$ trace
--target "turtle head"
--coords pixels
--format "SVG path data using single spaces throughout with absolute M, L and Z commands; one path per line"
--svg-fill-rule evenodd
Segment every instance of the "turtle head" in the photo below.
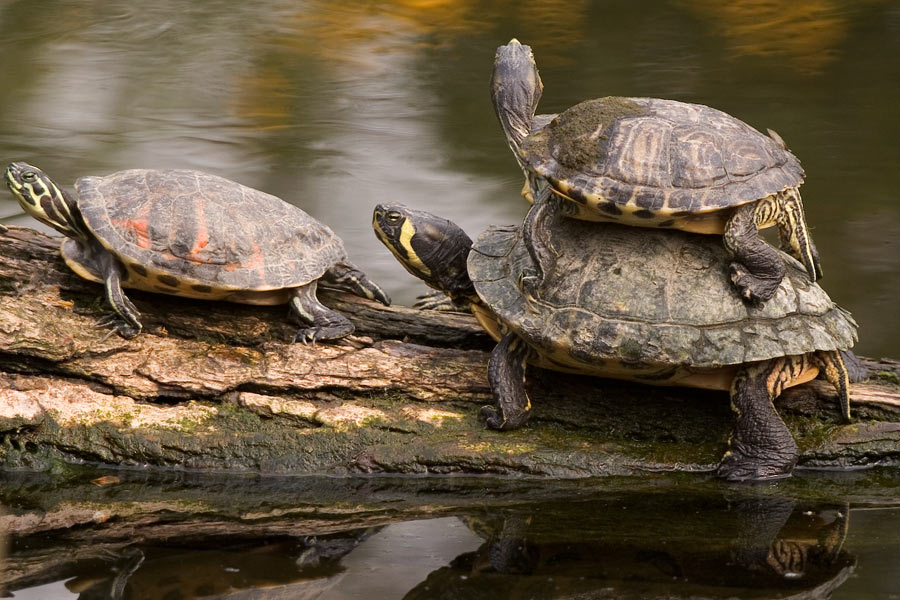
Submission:
M 513 153 L 518 157 L 520 144 L 530 132 L 534 115 L 542 93 L 543 86 L 531 48 L 513 38 L 508 44 L 499 47 L 496 53 L 491 82 L 491 96 L 495 110 Z
M 36 167 L 23 162 L 14 162 L 6 169 L 5 178 L 7 185 L 24 210 L 33 217 L 69 237 L 85 240 L 88 235 L 75 202 L 42 171 Z
M 373 217 L 373 228 L 378 239 L 387 246 L 401 264 L 412 274 L 421 279 L 429 286 L 444 292 L 457 304 L 464 304 L 477 299 L 473 284 L 469 277 L 466 264 L 472 241 L 466 233 L 453 222 L 424 211 L 415 210 L 400 204 L 380 204 L 375 207 Z

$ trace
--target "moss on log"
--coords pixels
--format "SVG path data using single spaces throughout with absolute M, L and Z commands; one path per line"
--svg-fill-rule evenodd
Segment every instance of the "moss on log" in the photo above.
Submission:
M 347 295 L 322 293 L 323 302 L 347 314 L 357 327 L 356 335 L 335 344 L 289 344 L 293 331 L 284 307 L 255 307 L 128 292 L 144 316 L 145 332 L 127 341 L 94 326 L 103 311 L 101 287 L 78 278 L 59 260 L 57 240 L 28 229 L 11 228 L 0 242 L 0 467 L 45 470 L 83 462 L 188 469 L 286 473 L 491 473 L 562 477 L 579 477 L 653 471 L 703 471 L 713 469 L 724 451 L 731 423 L 727 394 L 686 389 L 660 388 L 534 370 L 530 383 L 536 413 L 525 429 L 502 433 L 486 430 L 477 418 L 479 406 L 492 402 L 485 372 L 491 343 L 470 316 L 382 306 Z M 840 426 L 835 398 L 827 385 L 817 381 L 787 391 L 777 403 L 802 449 L 801 467 L 852 467 L 900 463 L 900 364 L 887 360 L 865 362 L 873 376 L 850 391 L 856 423 Z

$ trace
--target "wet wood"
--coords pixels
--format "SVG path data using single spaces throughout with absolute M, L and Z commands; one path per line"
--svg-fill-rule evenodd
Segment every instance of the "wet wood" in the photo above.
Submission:
M 287 320 L 287 307 L 254 307 L 128 292 L 143 315 L 145 332 L 129 341 L 95 327 L 104 310 L 101 287 L 74 276 L 59 258 L 57 240 L 28 229 L 12 228 L 0 242 L 0 466 L 39 469 L 78 462 L 281 473 L 414 472 L 473 472 L 575 477 L 653 470 L 712 470 L 725 447 L 730 424 L 727 396 L 720 393 L 650 387 L 535 370 L 530 382 L 536 415 L 526 429 L 505 434 L 485 430 L 477 417 L 480 406 L 491 402 L 485 369 L 492 344 L 470 315 L 385 307 L 348 295 L 322 293 L 323 301 L 348 315 L 357 327 L 357 334 L 336 344 L 289 344 L 295 329 Z M 832 391 L 819 381 L 786 392 L 779 403 L 803 451 L 802 464 L 813 466 L 859 466 L 900 460 L 900 365 L 895 361 L 866 361 L 874 376 L 851 390 L 857 424 L 840 426 Z

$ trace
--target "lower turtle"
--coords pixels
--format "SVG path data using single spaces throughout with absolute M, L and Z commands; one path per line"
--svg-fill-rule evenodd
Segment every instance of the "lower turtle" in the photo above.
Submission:
M 717 470 L 720 477 L 731 481 L 772 479 L 790 475 L 799 457 L 798 447 L 772 404 L 784 389 L 822 376 L 836 388 L 842 417 L 850 421 L 849 378 L 840 352 L 856 342 L 856 322 L 807 277 L 801 264 L 784 254 L 786 275 L 776 294 L 763 306 L 747 304 L 732 292 L 725 274 L 731 259 L 716 239 L 675 231 L 644 230 L 613 223 L 601 224 L 566 218 L 557 213 L 550 217 L 541 241 L 554 249 L 537 299 L 522 292 L 522 279 L 534 266 L 520 226 L 491 227 L 474 242 L 452 221 L 400 205 L 377 205 L 372 221 L 376 234 L 407 270 L 430 286 L 446 293 L 456 305 L 468 304 L 478 320 L 498 342 L 490 357 L 488 375 L 496 406 L 481 409 L 489 428 L 511 430 L 525 425 L 533 409 L 524 384 L 527 364 L 560 371 L 624 379 L 655 385 L 694 387 L 729 391 L 736 422 L 727 450 Z
M 343 315 L 322 305 L 316 297 L 317 285 L 348 292 L 389 305 L 388 295 L 348 260 L 342 241 L 331 229 L 298 208 L 274 196 L 221 177 L 194 170 L 127 170 L 101 177 L 82 177 L 76 181 L 74 195 L 55 184 L 42 170 L 23 162 L 14 162 L 4 172 L 7 185 L 27 213 L 66 236 L 60 251 L 67 265 L 82 278 L 104 284 L 106 299 L 114 312 L 106 320 L 123 338 L 132 338 L 142 330 L 141 315 L 123 291 L 122 287 L 186 297 L 263 305 L 289 304 L 290 316 L 302 325 L 293 339 L 308 342 L 337 339 L 352 333 L 355 326 Z

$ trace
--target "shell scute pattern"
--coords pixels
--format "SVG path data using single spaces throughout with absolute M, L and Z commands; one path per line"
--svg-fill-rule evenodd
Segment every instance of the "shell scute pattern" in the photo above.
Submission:
M 681 212 L 693 213 L 710 212 L 754 201 L 802 183 L 804 174 L 798 160 L 778 142 L 724 112 L 706 106 L 661 99 L 633 98 L 601 98 L 580 103 L 554 118 L 544 129 L 532 133 L 522 144 L 522 155 L 538 174 L 548 179 L 555 188 L 577 202 L 588 204 L 607 202 L 665 215 Z M 608 120 L 597 124 L 598 104 L 617 103 L 607 114 Z M 639 107 L 626 110 L 622 106 Z
M 810 283 L 797 262 L 788 259 L 787 285 L 762 307 L 748 306 L 733 294 L 724 271 L 730 258 L 715 238 L 675 232 L 647 231 L 616 224 L 599 224 L 560 217 L 542 232 L 559 257 L 553 269 L 546 273 L 539 302 L 527 302 L 516 284 L 519 276 L 531 261 L 518 230 L 491 228 L 478 238 L 469 259 L 469 270 L 479 295 L 498 317 L 543 355 L 572 368 L 589 372 L 602 360 L 613 359 L 630 365 L 650 366 L 677 365 L 712 368 L 819 350 L 849 349 L 856 340 L 855 321 L 834 304 L 817 284 Z M 508 248 L 505 254 L 496 253 L 497 248 Z
M 175 278 L 199 292 L 208 288 L 233 290 L 268 290 L 302 285 L 320 277 L 329 267 L 347 258 L 342 242 L 331 230 L 302 211 L 278 198 L 217 176 L 189 170 L 161 171 L 134 169 L 103 177 L 83 177 L 76 182 L 79 205 L 86 222 L 104 246 L 122 259 L 129 268 L 144 277 L 155 277 L 167 285 Z

